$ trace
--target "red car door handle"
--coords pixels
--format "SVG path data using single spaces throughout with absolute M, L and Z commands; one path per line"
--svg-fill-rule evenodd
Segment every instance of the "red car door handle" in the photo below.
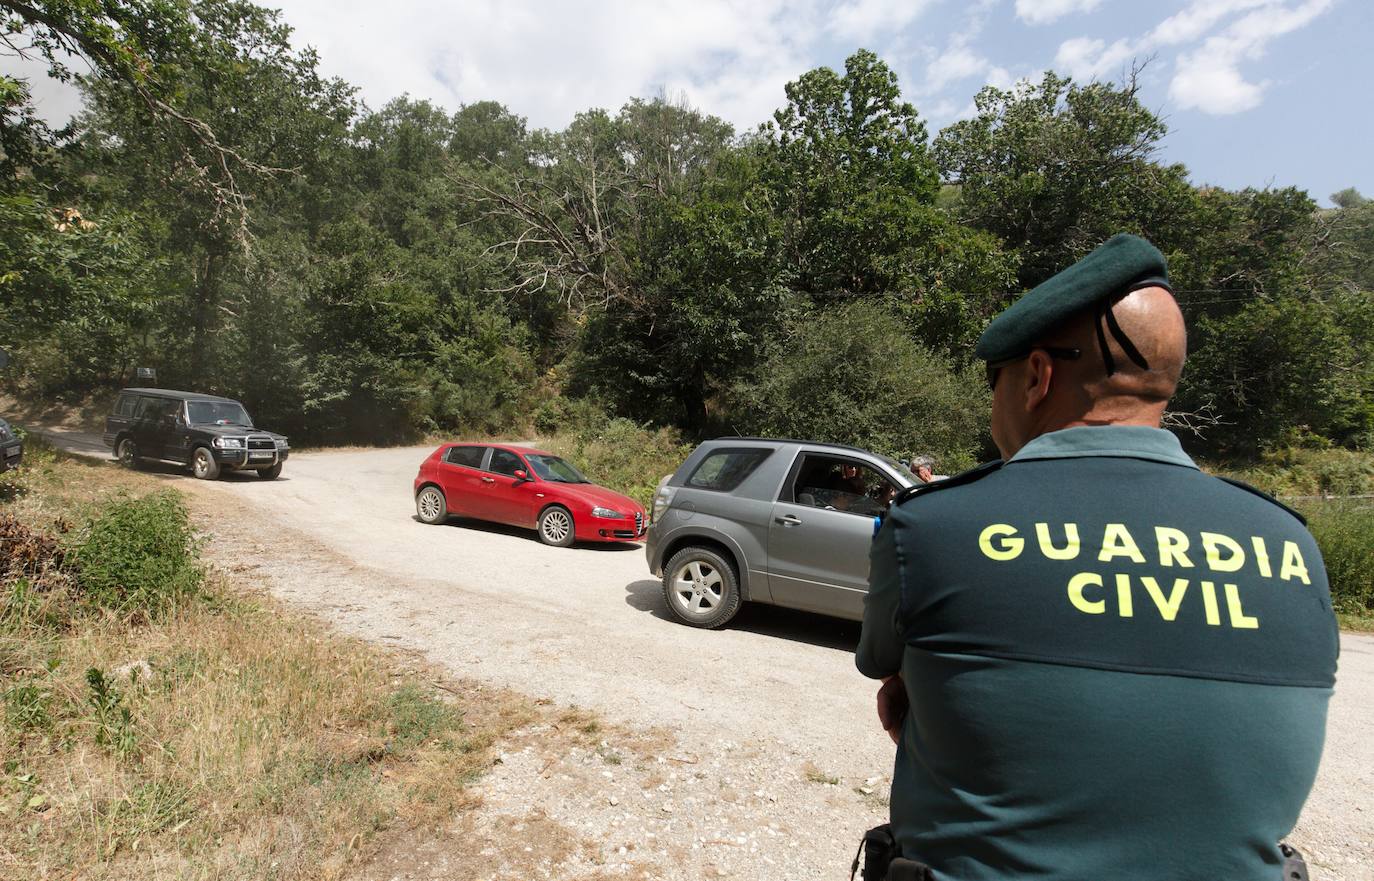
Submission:
M 481 478 L 483 483 L 494 483 L 494 478 L 485 476 Z

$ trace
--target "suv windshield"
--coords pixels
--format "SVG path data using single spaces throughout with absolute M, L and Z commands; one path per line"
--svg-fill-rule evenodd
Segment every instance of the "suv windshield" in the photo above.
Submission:
M 590 483 L 574 466 L 559 457 L 543 455 L 525 455 L 531 467 L 540 478 L 551 482 Z
M 249 428 L 253 427 L 251 420 L 241 404 L 230 401 L 191 401 L 187 403 L 189 419 L 192 424 L 230 424 L 243 426 Z

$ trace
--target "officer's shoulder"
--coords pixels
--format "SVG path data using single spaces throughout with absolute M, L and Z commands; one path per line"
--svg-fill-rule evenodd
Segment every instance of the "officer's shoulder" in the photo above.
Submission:
M 1219 475 L 1212 475 L 1218 479 L 1226 483 L 1246 491 L 1265 500 L 1290 514 L 1305 526 L 1307 521 L 1302 514 L 1281 502 L 1271 495 L 1249 484 L 1239 480 Z
M 994 460 L 955 475 L 929 483 L 919 484 L 902 490 L 895 498 L 893 504 L 899 505 L 911 499 L 971 484 L 1000 469 L 1003 464 L 1003 460 Z

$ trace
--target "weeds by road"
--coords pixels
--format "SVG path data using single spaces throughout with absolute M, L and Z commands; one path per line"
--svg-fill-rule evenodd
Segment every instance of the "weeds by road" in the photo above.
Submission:
M 260 597 L 249 596 L 199 565 L 185 509 L 155 478 L 68 460 L 34 444 L 11 503 L 0 509 L 0 686 L 4 711 L 0 742 L 0 876 L 30 878 L 336 878 L 370 857 L 387 831 L 444 821 L 478 804 L 469 787 L 493 761 L 493 743 L 539 713 L 532 703 L 511 693 L 445 679 L 398 656 L 337 635 Z

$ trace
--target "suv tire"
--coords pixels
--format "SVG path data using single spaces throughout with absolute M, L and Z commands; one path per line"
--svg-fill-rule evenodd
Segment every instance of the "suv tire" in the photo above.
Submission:
M 713 629 L 723 626 L 736 615 L 742 604 L 737 575 L 732 564 L 715 550 L 700 546 L 693 546 L 682 549 L 673 555 L 664 569 L 663 588 L 665 601 L 672 614 L 683 623 L 700 628 Z
M 444 494 L 438 487 L 431 485 L 423 487 L 416 497 L 416 509 L 418 518 L 425 524 L 434 525 L 443 523 L 447 518 L 446 500 Z
M 199 446 L 192 451 L 191 464 L 192 473 L 196 478 L 204 480 L 214 480 L 219 476 L 220 470 L 219 464 L 215 459 L 213 453 L 209 447 Z
M 283 463 L 279 462 L 269 468 L 259 469 L 256 474 L 261 478 L 267 480 L 275 480 L 280 476 L 283 467 Z
M 116 449 L 116 457 L 123 467 L 133 470 L 139 469 L 140 461 L 136 444 L 131 438 L 125 437 L 118 442 Z
M 568 547 L 572 545 L 575 539 L 574 521 L 571 513 L 565 508 L 560 505 L 551 505 L 540 514 L 537 525 L 538 536 L 543 543 L 558 547 Z

